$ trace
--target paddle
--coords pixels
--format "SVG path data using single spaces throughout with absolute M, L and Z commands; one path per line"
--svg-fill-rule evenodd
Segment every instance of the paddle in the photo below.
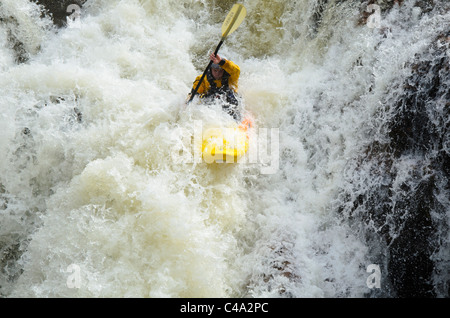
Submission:
M 221 31 L 222 31 L 222 36 L 221 40 L 215 50 L 214 54 L 215 56 L 218 52 L 226 37 L 237 29 L 242 22 L 245 17 L 246 13 L 245 7 L 241 4 L 235 4 L 230 11 L 227 16 L 223 23 Z M 195 96 L 202 82 L 213 62 L 210 61 L 198 83 L 194 90 L 192 92 L 190 98 L 187 103 L 191 102 Z

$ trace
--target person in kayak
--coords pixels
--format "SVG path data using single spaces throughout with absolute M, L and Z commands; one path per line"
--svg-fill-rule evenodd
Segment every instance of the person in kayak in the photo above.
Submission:
M 238 85 L 238 81 L 240 74 L 240 67 L 233 62 L 224 58 L 217 54 L 211 53 L 210 55 L 210 59 L 213 63 L 207 72 L 206 76 L 203 80 L 197 92 L 200 96 L 202 98 L 213 100 L 219 98 L 225 102 L 222 107 L 224 111 L 231 115 L 235 120 L 240 121 L 240 114 L 238 110 L 238 101 L 235 95 L 237 93 Z M 200 81 L 201 75 L 198 75 L 195 80 L 190 95 L 192 94 Z

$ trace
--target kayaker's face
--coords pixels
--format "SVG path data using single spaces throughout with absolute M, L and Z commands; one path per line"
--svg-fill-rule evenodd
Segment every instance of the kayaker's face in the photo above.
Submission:
M 222 68 L 212 68 L 212 74 L 215 79 L 218 80 L 222 78 L 224 71 Z

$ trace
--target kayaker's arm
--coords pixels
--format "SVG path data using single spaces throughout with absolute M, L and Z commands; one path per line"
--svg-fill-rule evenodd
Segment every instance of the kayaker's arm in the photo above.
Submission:
M 229 81 L 229 85 L 236 93 L 238 89 L 238 82 L 240 74 L 240 67 L 236 64 L 233 62 L 229 60 L 222 59 L 219 63 L 220 66 L 230 75 Z
M 205 93 L 208 89 L 208 85 L 207 81 L 203 80 L 197 92 L 200 95 Z M 190 94 L 192 94 L 194 90 L 201 78 L 201 75 L 198 75 L 193 83 L 193 86 L 191 91 Z

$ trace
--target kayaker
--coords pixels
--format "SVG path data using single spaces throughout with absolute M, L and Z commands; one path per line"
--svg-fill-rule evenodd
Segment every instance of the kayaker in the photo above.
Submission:
M 201 98 L 206 98 L 206 101 L 212 101 L 216 99 L 222 99 L 224 103 L 222 107 L 224 111 L 230 114 L 235 119 L 239 121 L 240 119 L 240 115 L 238 109 L 238 101 L 235 95 L 237 93 L 240 70 L 239 66 L 233 62 L 222 57 L 218 54 L 210 53 L 210 59 L 213 63 L 208 71 L 197 92 Z M 202 75 L 198 75 L 195 80 L 190 94 L 192 94 Z

